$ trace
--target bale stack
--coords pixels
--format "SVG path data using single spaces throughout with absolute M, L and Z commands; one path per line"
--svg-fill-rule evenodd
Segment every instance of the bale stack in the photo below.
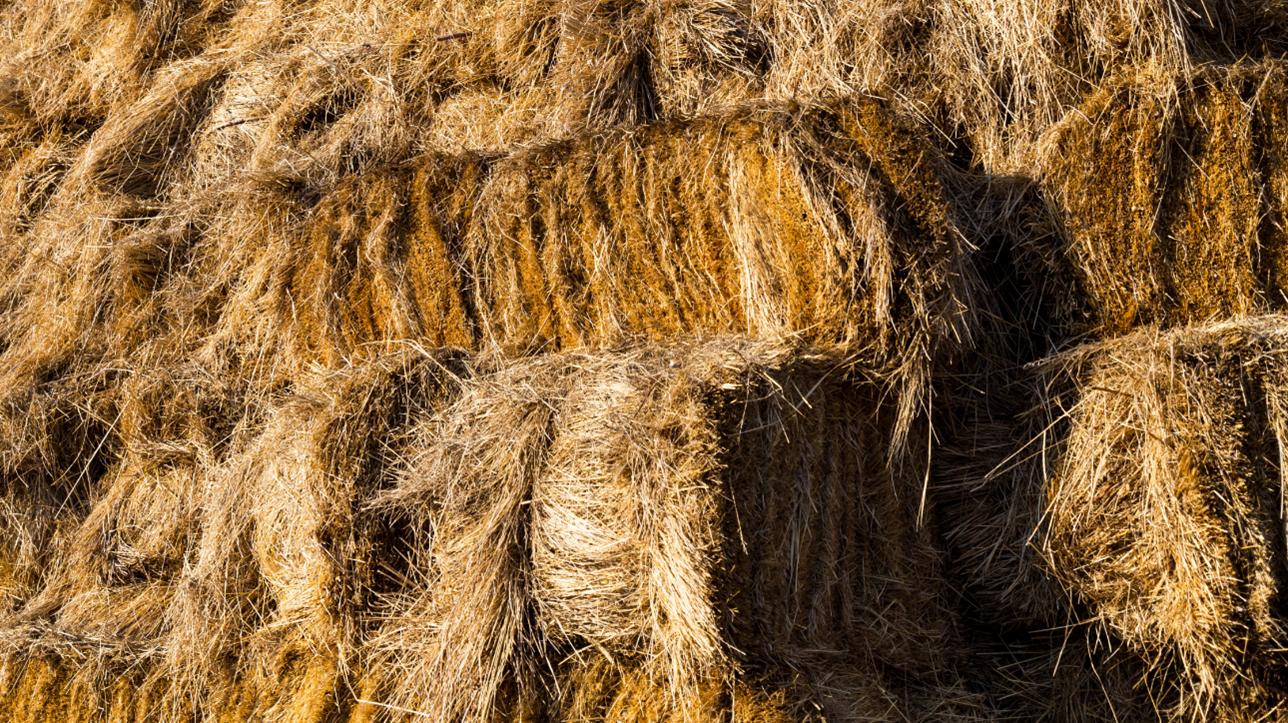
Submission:
M 1147 69 L 1123 75 L 1058 124 L 1043 143 L 1040 178 L 1047 213 L 1016 247 L 1018 266 L 1027 271 L 1027 303 L 1016 307 L 1046 320 L 1014 331 L 1021 365 L 989 363 L 974 383 L 991 391 L 963 404 L 938 468 L 941 508 L 954 556 L 986 627 L 1007 629 L 1000 646 L 1038 625 L 1088 624 L 1100 644 L 1137 659 L 1136 686 L 1168 720 L 1253 720 L 1275 715 L 1283 701 L 1278 603 L 1279 457 L 1271 421 L 1281 320 L 1249 317 L 1280 308 L 1279 121 L 1284 82 L 1279 62 L 1204 67 L 1174 76 Z M 1090 343 L 1039 362 L 1050 350 L 1088 339 Z M 1057 580 L 1069 598 L 1044 581 L 1044 572 Z M 1141 708 L 1124 696 L 1121 704 L 1138 715 Z
M 1279 319 L 1250 317 L 1281 308 L 1281 195 L 1278 188 L 1283 71 L 1280 62 L 1247 62 L 1169 73 L 1152 66 L 1126 70 L 1053 128 L 1040 148 L 1037 178 L 1044 207 L 1032 208 L 1029 235 L 1014 242 L 997 285 L 1016 297 L 984 336 L 1010 338 L 1010 349 L 963 375 L 972 389 L 954 405 L 936 466 L 937 495 L 952 563 L 960 577 L 983 648 L 993 646 L 1031 670 L 1020 683 L 1001 670 L 999 687 L 1026 697 L 1039 677 L 1074 685 L 1079 677 L 1060 662 L 1073 647 L 1093 661 L 1107 654 L 1134 669 L 1129 681 L 1101 679 L 1116 719 L 1256 720 L 1279 716 L 1284 692 L 1278 654 L 1283 617 L 1277 601 L 1279 513 L 1278 450 L 1265 420 L 1275 385 Z M 1032 648 L 1041 628 L 1089 627 L 1057 639 L 1058 652 L 1044 664 Z
M 1189 326 L 1278 308 L 1283 291 L 1282 67 L 1288 12 L 1279 0 L 1106 2 L 626 0 L 0 1 L 0 712 L 15 720 L 639 720 L 1131 720 L 1271 717 L 1282 701 L 1278 503 L 1278 318 Z M 1024 365 L 1088 335 L 1101 343 L 1027 370 Z
M 925 486 L 932 374 L 972 342 L 980 313 L 971 222 L 956 200 L 972 185 L 884 101 L 858 96 L 713 106 L 706 115 L 657 120 L 610 96 L 586 118 L 527 129 L 528 147 L 441 148 L 421 133 L 446 133 L 433 108 L 465 92 L 457 43 L 414 37 L 428 10 L 368 25 L 356 4 L 342 12 L 244 5 L 163 63 L 119 71 L 139 81 L 82 128 L 28 123 L 0 197 L 13 209 L 0 320 L 0 368 L 9 434 L 0 453 L 16 537 L 5 551 L 0 710 L 17 720 L 362 720 L 410 717 L 685 720 L 847 718 L 979 718 L 983 704 L 955 670 L 965 655 Z M 522 458 L 518 471 L 487 466 L 512 453 Z M 111 22 L 131 23 L 127 10 L 101 8 Z M 544 427 L 506 426 L 530 415 Z

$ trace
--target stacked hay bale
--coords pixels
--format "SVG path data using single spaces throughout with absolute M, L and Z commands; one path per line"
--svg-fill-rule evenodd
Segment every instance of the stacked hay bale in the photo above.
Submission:
M 1102 396 L 1124 370 L 1162 364 L 1162 342 L 1111 338 L 1150 323 L 1165 327 L 1275 309 L 1282 297 L 1278 143 L 1285 92 L 1276 64 L 1199 67 L 1283 50 L 1281 2 L 311 1 L 0 2 L 0 710 L 14 720 L 932 720 L 992 716 L 1083 721 L 1152 716 L 1162 706 L 1182 718 L 1270 715 L 1279 705 L 1268 330 L 1279 321 L 1175 332 L 1195 361 L 1167 359 L 1168 378 L 1193 378 L 1193 401 L 1157 373 L 1122 399 Z M 1145 437 L 1101 434 L 1106 419 L 1167 440 L 1152 465 L 1122 468 L 1115 488 L 1100 483 Z M 1199 543 L 1171 547 L 1141 511 L 1161 509 L 1190 522 Z M 1032 372 L 1021 367 L 1080 334 L 1105 344 Z M 1049 634 L 1090 616 L 1101 622 L 1066 635 Z
M 531 23 L 496 42 L 512 58 L 431 26 L 463 3 L 383 9 L 356 3 L 11 6 L 2 10 L 13 41 L 4 54 L 5 209 L 0 347 L 6 527 L 22 533 L 5 542 L 0 709 L 13 720 L 363 720 L 407 717 L 679 720 L 980 717 L 982 704 L 957 671 L 966 654 L 925 488 L 933 373 L 973 341 L 981 310 L 970 223 L 954 201 L 968 184 L 889 103 L 852 94 L 850 85 L 760 100 L 756 39 L 739 40 L 749 7 L 675 9 L 639 20 L 677 55 L 664 78 L 647 51 L 624 63 L 595 56 L 635 10 L 531 7 L 495 23 Z M 461 143 L 481 101 L 496 106 L 495 133 Z M 697 28 L 734 51 L 678 37 Z M 558 28 L 559 62 L 545 63 L 550 28 Z M 730 92 L 695 104 L 714 81 Z
M 835 718 L 974 718 L 981 706 L 955 669 L 965 655 L 935 536 L 921 509 L 925 472 L 922 454 L 891 462 L 896 413 L 879 380 L 865 379 L 845 356 L 732 338 L 692 344 L 648 344 L 605 352 L 575 351 L 518 360 L 411 352 L 373 360 L 342 375 L 321 377 L 266 412 L 254 431 L 233 433 L 235 448 L 222 456 L 194 433 L 190 449 L 141 450 L 109 471 L 44 586 L 6 624 L 6 712 L 18 719 L 35 705 L 41 721 L 116 709 L 183 719 L 325 719 L 329 716 L 466 719 L 538 715 L 557 720 L 719 720 L 730 714 L 794 721 L 818 709 Z M 102 685 L 127 671 L 128 686 Z
M 953 668 L 963 654 L 946 588 L 925 582 L 942 578 L 940 553 L 929 525 L 916 525 L 925 467 L 893 467 L 884 451 L 892 441 L 894 406 L 879 402 L 880 386 L 850 376 L 838 359 L 774 345 L 722 340 L 695 345 L 650 346 L 610 353 L 570 352 L 537 357 L 467 382 L 457 403 L 418 426 L 415 456 L 377 504 L 425 533 L 412 567 L 433 572 L 402 589 L 373 640 L 373 686 L 389 710 L 446 720 L 487 719 L 498 709 L 562 720 L 719 720 L 730 713 L 791 720 L 820 709 L 830 718 L 972 717 L 978 705 Z
M 1046 142 L 1041 175 L 1049 215 L 1038 224 L 1047 233 L 1018 249 L 1032 275 L 1026 283 L 1043 290 L 1047 325 L 1040 339 L 1091 342 L 1024 370 L 980 375 L 1002 391 L 967 405 L 960 435 L 941 458 L 942 507 L 956 559 L 967 567 L 968 585 L 990 627 L 1026 620 L 1055 626 L 1084 621 L 1094 639 L 1135 659 L 1135 699 L 1125 694 L 1119 707 L 1139 712 L 1142 693 L 1168 719 L 1256 720 L 1274 716 L 1283 704 L 1279 592 L 1280 460 L 1272 419 L 1282 343 L 1281 318 L 1248 316 L 1280 310 L 1283 200 L 1278 188 L 1283 71 L 1279 62 L 1203 68 L 1176 76 L 1133 75 L 1108 86 L 1053 129 Z M 1058 589 L 1031 564 L 1039 558 Z M 1056 619 L 1034 617 L 1033 610 L 1055 611 Z
M 1061 253 L 1053 255 L 1054 273 L 1074 280 L 1078 287 L 1062 315 L 1075 332 L 1113 336 L 1147 324 L 1170 326 L 1281 309 L 1285 299 L 1283 219 L 1287 206 L 1283 166 L 1285 67 L 1278 62 L 1207 68 L 1175 78 L 1132 77 L 1104 89 L 1080 111 L 1052 130 L 1042 175 L 1061 240 Z
M 1142 655 L 1151 671 L 1147 679 L 1155 699 L 1182 717 L 1257 720 L 1280 706 L 1285 668 L 1282 606 L 1284 565 L 1282 460 L 1285 406 L 1282 397 L 1286 320 L 1272 316 L 1180 328 L 1163 334 L 1150 329 L 1084 348 L 1055 362 L 1057 374 L 1076 397 L 1047 490 L 1049 522 L 1043 544 L 1052 570 L 1128 647 Z

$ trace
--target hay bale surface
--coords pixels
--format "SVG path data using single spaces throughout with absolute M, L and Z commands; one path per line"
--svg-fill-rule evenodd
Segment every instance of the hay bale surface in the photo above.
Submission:
M 420 426 L 417 450 L 400 482 L 379 503 L 427 532 L 416 560 L 433 560 L 433 574 L 410 587 L 372 642 L 383 698 L 396 719 L 412 711 L 442 720 L 488 719 L 522 702 L 590 721 L 621 714 L 638 720 L 720 720 L 739 699 L 738 684 L 713 707 L 707 696 L 751 674 L 778 686 L 801 680 L 781 716 L 812 700 L 840 719 L 867 714 L 925 716 L 931 699 L 964 716 L 972 703 L 951 668 L 958 655 L 955 617 L 935 580 L 942 580 L 941 552 L 928 524 L 918 524 L 924 473 L 913 454 L 891 463 L 893 405 L 880 401 L 880 386 L 852 378 L 835 356 L 788 353 L 785 347 L 733 340 L 672 347 L 650 346 L 614 353 L 568 352 L 512 363 L 466 384 L 458 401 Z M 865 694 L 874 681 L 901 703 L 883 708 Z M 607 696 L 583 688 L 603 674 L 617 680 Z M 655 692 L 630 693 L 640 676 Z
M 1089 608 L 1090 614 L 1148 661 L 1150 684 L 1176 715 L 1250 721 L 1278 707 L 1285 674 L 1283 600 L 1282 450 L 1285 430 L 1283 399 L 1285 319 L 1261 317 L 1167 332 L 1146 331 L 1082 349 L 1056 362 L 1078 396 L 1047 489 L 1048 527 L 1043 545 L 1050 569 Z
M 1119 334 L 1146 323 L 1173 326 L 1276 310 L 1284 303 L 1283 181 L 1282 136 L 1285 79 L 1283 66 L 1276 62 L 1204 69 L 1172 78 L 1143 73 L 1107 87 L 1052 132 L 1041 174 L 1065 244 L 1055 275 L 1076 278 L 1085 300 L 1065 303 L 1073 331 L 1103 335 Z

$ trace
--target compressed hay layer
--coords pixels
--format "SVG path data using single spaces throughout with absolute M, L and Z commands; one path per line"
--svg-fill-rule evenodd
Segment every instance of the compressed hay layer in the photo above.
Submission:
M 1052 276 L 1077 279 L 1082 303 L 1066 302 L 1066 319 L 1078 331 L 1117 335 L 1143 324 L 1179 325 L 1279 309 L 1284 303 L 1286 252 L 1283 225 L 1288 199 L 1283 159 L 1286 87 L 1284 68 L 1278 63 L 1204 69 L 1176 78 L 1142 74 L 1106 88 L 1052 132 L 1042 169 L 1043 181 L 1064 245 Z
M 923 452 L 891 459 L 893 404 L 840 357 L 736 339 L 722 342 L 547 355 L 519 362 L 442 352 L 387 355 L 346 371 L 320 374 L 261 412 L 228 411 L 196 375 L 136 384 L 105 472 L 85 481 L 84 502 L 60 512 L 66 542 L 43 551 L 43 576 L 15 589 L 16 602 L 0 624 L 5 696 L 0 711 L 38 719 L 130 720 L 162 714 L 168 719 L 367 720 L 435 710 L 450 719 L 543 714 L 555 720 L 723 720 L 729 715 L 800 721 L 821 709 L 838 719 L 922 720 L 977 716 L 978 702 L 952 671 L 962 656 L 930 516 L 922 517 Z M 105 685 L 130 670 L 130 687 Z M 167 410 L 146 400 L 177 395 Z
M 1285 10 L 1280 2 L 1199 3 L 1180 1 L 1081 3 L 1064 2 L 1000 4 L 970 0 L 911 3 L 898 0 L 876 3 L 716 0 L 582 2 L 439 0 L 374 10 L 363 2 L 332 2 L 298 13 L 244 8 L 266 26 L 276 14 L 288 39 L 311 38 L 330 63 L 312 57 L 314 87 L 328 89 L 333 97 L 358 95 L 338 104 L 337 115 L 363 105 L 383 106 L 393 119 L 425 121 L 427 141 L 440 150 L 481 149 L 477 127 L 459 112 L 459 104 L 483 109 L 499 146 L 559 137 L 582 125 L 601 127 L 702 114 L 747 100 L 818 98 L 868 91 L 897 99 L 905 109 L 933 119 L 947 134 L 964 136 L 990 169 L 1021 155 L 1042 129 L 1055 122 L 1108 72 L 1147 63 L 1172 71 L 1184 70 L 1192 56 L 1204 61 L 1273 53 L 1275 32 L 1284 28 Z M 394 100 L 428 100 L 422 111 Z M 251 32 L 234 20 L 232 37 Z M 250 43 L 237 39 L 222 44 L 239 48 Z
M 151 375 L 197 363 L 215 378 L 237 380 L 258 394 L 296 380 L 316 363 L 336 367 L 403 343 L 526 351 L 613 344 L 631 338 L 739 333 L 844 346 L 891 377 L 905 429 L 923 402 L 930 369 L 970 343 L 981 309 L 971 245 L 954 199 L 963 193 L 955 173 L 882 103 L 853 99 L 819 107 L 754 109 L 617 133 L 592 134 L 502 157 L 428 155 L 404 166 L 383 166 L 312 191 L 298 174 L 266 175 L 166 213 L 152 195 L 189 177 L 193 155 L 178 151 L 135 158 L 119 131 L 143 124 L 160 139 L 174 131 L 144 109 L 106 124 L 35 218 L 24 223 L 25 253 L 14 254 L 2 293 L 13 302 L 0 311 L 0 377 L 8 400 L 5 425 L 53 429 L 37 400 L 93 398 L 92 419 L 109 428 L 121 402 L 122 363 Z M 75 460 L 49 462 L 52 435 L 14 434 L 0 450 L 7 474 L 38 465 L 65 471 Z M 215 69 L 203 67 L 173 73 L 183 107 L 204 108 Z M 51 172 L 34 168 L 12 174 L 17 195 L 29 176 Z M 33 158 L 33 166 L 61 150 L 52 147 Z
M 381 503 L 427 533 L 417 560 L 434 560 L 432 576 L 407 590 L 373 642 L 388 706 L 445 720 L 485 720 L 521 700 L 530 705 L 566 689 L 555 662 L 601 658 L 611 670 L 657 679 L 652 711 L 631 711 L 642 720 L 668 719 L 669 713 L 706 721 L 702 691 L 741 670 L 781 681 L 790 670 L 800 671 L 817 698 L 831 676 L 876 679 L 887 689 L 954 690 L 955 624 L 941 589 L 940 554 L 927 526 L 917 524 L 924 474 L 910 456 L 906 467 L 890 467 L 891 404 L 879 402 L 879 386 L 847 378 L 839 359 L 790 355 L 783 347 L 725 342 L 604 354 L 574 352 L 536 357 L 467 383 L 456 403 L 422 425 L 407 472 Z M 830 702 L 842 718 L 872 711 L 858 700 Z M 582 716 L 599 720 L 617 705 L 609 695 Z M 837 686 L 855 695 L 865 687 Z
M 1263 317 L 1168 332 L 1142 332 L 1080 350 L 1052 365 L 1063 386 L 1076 392 L 1066 436 L 1055 450 L 1047 491 L 1048 526 L 1043 544 L 1050 568 L 1103 625 L 1149 662 L 1149 685 L 1181 715 L 1250 721 L 1278 707 L 1288 666 L 1284 656 L 1284 606 L 1283 447 L 1288 426 L 1283 385 L 1288 319 Z
M 1182 73 L 1191 63 L 1273 54 L 1287 14 L 1279 0 L 1204 3 L 1186 0 L 1080 3 L 1064 0 L 999 4 L 982 0 L 848 2 L 705 0 L 591 2 L 428 0 L 393 5 L 373 0 L 112 3 L 99 0 L 20 0 L 0 9 L 0 136 L 40 143 L 47 134 L 92 131 L 176 92 L 175 72 L 199 67 L 226 78 L 212 85 L 213 120 L 191 140 L 167 146 L 141 137 L 134 150 L 201 148 L 203 174 L 186 182 L 189 190 L 243 169 L 291 168 L 315 180 L 380 163 L 403 161 L 423 148 L 444 152 L 494 150 L 565 137 L 575 131 L 703 115 L 753 100 L 795 101 L 863 94 L 886 96 L 905 111 L 934 123 L 944 139 L 995 172 L 1021 170 L 1037 137 L 1111 73 L 1146 66 Z M 157 129 L 194 131 L 164 122 Z
M 62 544 L 44 549 L 39 581 L 2 579 L 16 599 L 0 620 L 0 644 L 7 684 L 0 708 L 8 716 L 32 715 L 31 720 L 153 720 L 276 720 L 323 721 L 352 709 L 352 696 L 343 694 L 370 598 L 388 585 L 377 582 L 380 561 L 368 549 L 384 534 L 378 521 L 357 518 L 355 508 L 398 454 L 393 428 L 406 425 L 414 409 L 442 398 L 443 379 L 451 379 L 452 353 L 431 360 L 391 355 L 367 366 L 305 384 L 296 398 L 279 400 L 269 411 L 229 410 L 215 402 L 199 376 L 137 381 L 119 418 L 120 438 L 105 474 L 82 481 L 84 502 L 60 507 L 54 521 L 71 528 Z M 118 678 L 129 671 L 132 684 L 123 691 L 101 684 Z M 62 696 L 58 705 L 41 703 L 41 696 Z

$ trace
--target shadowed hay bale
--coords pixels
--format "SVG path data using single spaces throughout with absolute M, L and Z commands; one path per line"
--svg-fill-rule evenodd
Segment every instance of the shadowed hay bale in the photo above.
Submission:
M 964 715 L 970 700 L 949 669 L 957 657 L 954 619 L 941 588 L 940 554 L 929 528 L 918 524 L 924 474 L 915 453 L 890 467 L 894 407 L 881 401 L 880 386 L 852 377 L 842 357 L 791 353 L 786 347 L 735 340 L 669 347 L 647 346 L 612 353 L 568 352 L 513 362 L 467 383 L 455 403 L 423 424 L 405 476 L 380 504 L 423 529 L 411 564 L 431 572 L 402 591 L 372 643 L 378 707 L 399 720 L 414 713 L 440 720 L 487 720 L 541 710 L 579 720 L 621 719 L 656 720 L 720 720 L 754 676 L 782 689 L 800 671 L 801 682 L 782 703 L 783 716 L 803 705 L 832 705 L 839 720 L 872 712 L 885 699 L 882 716 L 914 715 L 933 698 Z M 593 680 L 608 675 L 610 692 L 595 693 Z M 631 692 L 644 679 L 657 689 Z M 721 690 L 714 709 L 704 696 Z M 877 689 L 894 698 L 863 697 Z
M 985 695 L 995 706 L 994 720 L 1019 720 L 1046 723 L 1156 723 L 1164 701 L 1153 697 L 1145 684 L 1146 666 L 1132 653 L 1097 636 L 1094 628 L 1078 626 L 1009 636 L 1005 639 L 982 639 L 975 642 L 975 660 L 986 676 Z
M 1283 384 L 1288 321 L 1281 317 L 1260 317 L 1168 332 L 1145 331 L 1078 350 L 1050 363 L 1078 395 L 1048 483 L 1045 552 L 1051 569 L 1102 624 L 1148 661 L 1150 686 L 1180 716 L 1213 716 L 1219 720 L 1254 720 L 1281 706 L 1288 664 L 1284 656 L 1284 601 L 1283 448 L 1288 422 Z
M 1017 238 L 1016 233 L 1027 224 L 1011 224 L 1017 207 L 1000 206 L 990 212 L 999 223 L 978 255 L 983 286 L 991 290 L 980 333 L 989 342 L 936 375 L 934 383 L 935 402 L 931 419 L 935 433 L 931 470 L 931 498 L 936 506 L 939 528 L 949 552 L 947 567 L 960 589 L 966 617 L 1008 634 L 1016 631 L 1060 628 L 1072 622 L 1067 597 L 1041 564 L 1040 544 L 1049 458 L 1043 453 L 1062 432 L 1059 410 L 1047 404 L 1046 378 L 1029 365 L 1049 354 L 1054 345 L 1064 343 L 1051 320 L 1051 290 L 1042 274 L 1033 274 L 1020 242 L 1033 243 L 1032 237 Z M 1019 213 L 1035 212 L 1030 187 L 1004 200 L 1020 200 Z
M 1106 88 L 1052 132 L 1042 173 L 1048 196 L 1066 245 L 1055 274 L 1076 277 L 1086 301 L 1069 304 L 1068 315 L 1077 330 L 1113 335 L 1143 324 L 1178 325 L 1276 309 L 1284 304 L 1286 256 L 1283 219 L 1288 210 L 1288 177 L 1283 160 L 1286 86 L 1284 68 L 1278 63 L 1203 69 L 1176 78 L 1145 75 L 1127 78 Z

